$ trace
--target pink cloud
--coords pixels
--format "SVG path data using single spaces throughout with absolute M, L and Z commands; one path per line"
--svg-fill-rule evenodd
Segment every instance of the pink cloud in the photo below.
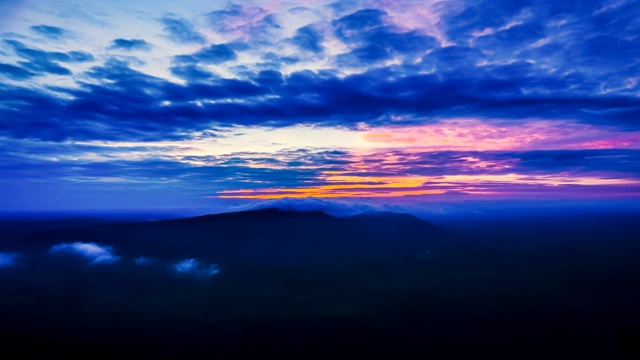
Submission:
M 415 30 L 427 35 L 435 37 L 442 44 L 449 43 L 444 34 L 440 21 L 443 11 L 442 2 L 437 0 L 418 1 L 414 0 L 374 0 L 372 2 L 375 7 L 385 10 L 388 14 L 387 21 L 389 25 L 393 25 L 407 31 Z M 450 8 L 452 4 L 449 2 L 448 7 Z
M 470 150 L 483 151 L 571 149 L 640 149 L 640 131 L 628 132 L 619 131 L 614 128 L 581 123 L 571 120 L 534 120 L 513 122 L 472 119 L 443 120 L 432 124 L 413 126 L 393 126 L 368 129 L 362 134 L 362 138 L 376 147 L 419 148 L 423 150 L 440 151 L 452 150 L 465 151 Z

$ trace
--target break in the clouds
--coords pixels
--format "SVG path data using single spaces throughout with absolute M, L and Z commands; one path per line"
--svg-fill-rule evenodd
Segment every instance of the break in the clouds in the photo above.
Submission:
M 120 260 L 120 257 L 116 256 L 114 250 L 111 246 L 87 242 L 75 242 L 71 243 L 62 243 L 51 247 L 49 251 L 50 254 L 69 254 L 79 256 L 87 260 L 92 264 L 112 264 Z
M 0 158 L 0 186 L 9 196 L 7 208 L 41 208 L 47 200 L 68 208 L 109 207 L 186 207 L 258 199 L 303 198 L 433 197 L 462 196 L 481 199 L 501 197 L 637 197 L 640 176 L 635 162 L 640 145 L 640 5 L 634 1 L 599 1 L 560 3 L 474 0 L 428 1 L 308 1 L 293 3 L 271 0 L 255 0 L 241 3 L 184 1 L 178 2 L 62 2 L 35 7 L 27 0 L 1 5 L 3 46 L 0 52 Z

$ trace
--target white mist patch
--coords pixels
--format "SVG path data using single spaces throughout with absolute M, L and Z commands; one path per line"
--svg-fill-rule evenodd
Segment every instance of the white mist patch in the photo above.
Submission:
M 182 260 L 172 265 L 172 269 L 178 273 L 183 274 L 190 274 L 203 277 L 210 277 L 215 275 L 219 273 L 220 269 L 218 265 L 214 264 L 207 265 L 201 264 L 199 260 L 194 258 Z
M 12 253 L 0 252 L 0 269 L 3 268 L 12 267 L 17 265 L 17 261 L 18 255 L 17 253 Z
M 72 243 L 62 243 L 54 246 L 48 251 L 53 254 L 71 254 L 80 256 L 90 261 L 90 264 L 112 264 L 120 260 L 120 257 L 116 256 L 112 247 L 111 246 L 93 243 L 76 242 Z

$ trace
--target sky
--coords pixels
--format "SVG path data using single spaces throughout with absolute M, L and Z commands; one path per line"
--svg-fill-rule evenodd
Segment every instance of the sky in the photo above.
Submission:
M 0 211 L 211 208 L 223 209 L 263 200 L 315 198 L 348 202 L 426 206 L 430 204 L 555 201 L 599 204 L 640 201 L 640 3 L 636 1 L 403 0 L 317 1 L 252 0 L 247 2 L 140 0 L 82 1 L 52 0 L 0 1 Z

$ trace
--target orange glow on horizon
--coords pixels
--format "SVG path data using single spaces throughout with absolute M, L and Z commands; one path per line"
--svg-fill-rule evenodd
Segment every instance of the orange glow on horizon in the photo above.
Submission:
M 562 186 L 640 185 L 640 180 L 617 178 L 602 178 L 595 176 L 572 176 L 568 174 L 535 175 L 509 174 L 452 175 L 434 176 L 371 176 L 337 175 L 333 171 L 327 176 L 320 176 L 318 180 L 325 181 L 327 185 L 287 188 L 270 188 L 250 190 L 223 190 L 214 198 L 239 199 L 260 199 L 299 198 L 313 197 L 321 198 L 376 197 L 395 197 L 425 195 L 439 195 L 451 192 L 479 195 L 501 194 L 501 189 L 487 189 L 490 187 L 516 185 L 553 187 Z
M 320 198 L 337 198 L 360 197 L 399 197 L 406 196 L 429 195 L 445 194 L 446 190 L 418 190 L 396 191 L 391 191 L 382 193 L 370 192 L 339 192 L 335 193 L 317 192 L 310 190 L 305 192 L 295 193 L 261 194 L 235 195 L 223 195 L 215 196 L 215 198 L 232 199 L 255 199 L 268 200 L 286 198 L 305 198 L 309 197 Z M 301 189 L 281 189 L 284 191 L 305 190 Z

